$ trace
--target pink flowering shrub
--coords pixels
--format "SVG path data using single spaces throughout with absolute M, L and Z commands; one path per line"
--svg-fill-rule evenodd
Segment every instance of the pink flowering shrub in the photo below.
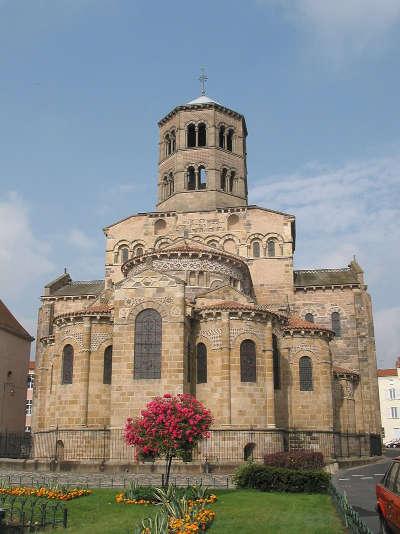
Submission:
M 141 412 L 141 417 L 136 419 L 128 418 L 125 427 L 125 440 L 127 444 L 136 447 L 136 453 L 139 458 L 145 457 L 150 458 L 163 457 L 167 458 L 167 482 L 169 477 L 169 469 L 173 457 L 179 457 L 185 460 L 189 457 L 192 450 L 200 440 L 210 437 L 209 430 L 212 423 L 212 416 L 210 411 L 206 409 L 204 405 L 192 396 L 188 394 L 179 394 L 175 396 L 166 393 L 163 397 L 157 397 L 146 405 L 146 409 Z

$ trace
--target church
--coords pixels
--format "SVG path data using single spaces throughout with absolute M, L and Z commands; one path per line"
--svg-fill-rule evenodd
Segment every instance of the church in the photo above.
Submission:
M 323 269 L 295 270 L 293 264 L 296 244 L 296 216 L 248 203 L 246 151 L 247 126 L 243 115 L 206 96 L 203 90 L 201 96 L 170 111 L 159 122 L 158 198 L 153 212 L 135 214 L 105 227 L 105 268 L 103 280 L 76 281 L 67 272 L 45 286 L 39 311 L 36 360 L 37 374 L 34 396 L 33 428 L 36 458 L 54 457 L 48 436 L 53 436 L 63 459 L 128 460 L 133 451 L 123 452 L 122 430 L 127 417 L 137 415 L 153 397 L 167 393 L 191 393 L 211 410 L 215 422 L 207 451 L 198 451 L 198 459 L 246 458 L 293 447 L 323 450 L 327 456 L 352 456 L 351 451 L 337 451 L 337 436 L 362 436 L 367 438 L 365 455 L 371 454 L 369 437 L 380 433 L 380 417 L 371 301 L 360 265 L 353 259 L 348 266 Z M 92 439 L 96 432 L 107 433 L 107 443 L 97 455 Z M 83 437 L 78 448 L 70 444 L 74 432 Z

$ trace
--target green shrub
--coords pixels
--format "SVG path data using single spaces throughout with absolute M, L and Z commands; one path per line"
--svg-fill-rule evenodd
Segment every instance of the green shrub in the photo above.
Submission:
M 264 464 L 274 467 L 281 467 L 291 469 L 319 469 L 323 468 L 325 464 L 323 454 L 319 452 L 299 450 L 300 451 L 281 452 L 270 454 L 264 456 Z
M 328 488 L 331 475 L 322 470 L 307 470 L 279 468 L 253 463 L 248 463 L 239 467 L 236 471 L 234 477 L 234 481 L 238 488 L 249 488 L 258 489 L 264 491 L 318 493 L 325 493 Z

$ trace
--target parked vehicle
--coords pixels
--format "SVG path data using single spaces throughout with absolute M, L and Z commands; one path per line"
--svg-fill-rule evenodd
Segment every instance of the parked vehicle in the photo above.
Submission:
M 380 519 L 380 532 L 383 534 L 400 534 L 400 457 L 396 457 L 390 464 L 381 482 L 376 485 L 377 509 Z
M 400 448 L 400 439 L 395 439 L 385 444 L 386 447 L 389 448 Z

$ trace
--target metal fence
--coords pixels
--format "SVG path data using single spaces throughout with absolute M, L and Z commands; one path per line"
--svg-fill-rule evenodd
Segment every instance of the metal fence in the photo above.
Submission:
M 62 527 L 67 528 L 68 513 L 64 503 L 56 502 L 52 502 L 48 500 L 34 497 L 22 497 L 5 494 L 0 495 L 0 508 L 2 511 L 2 516 L 0 519 L 0 532 L 28 532 L 35 532 L 49 527 L 53 528 Z
M 232 462 L 239 462 L 247 459 L 262 460 L 265 454 L 286 451 L 304 450 L 322 452 L 325 458 L 330 459 L 381 455 L 381 439 L 379 434 L 356 434 L 327 431 L 314 431 L 269 429 L 215 429 L 210 432 L 210 437 L 199 444 L 192 454 L 192 461 L 214 464 Z M 31 458 L 48 461 L 88 461 L 105 462 L 109 460 L 121 463 L 134 463 L 134 449 L 124 443 L 123 429 L 88 429 L 70 430 L 57 428 L 52 430 L 39 432 L 32 435 L 26 434 L 0 434 L 0 457 L 13 458 Z
M 329 490 L 336 508 L 344 523 L 349 532 L 353 534 L 373 534 L 373 533 L 361 518 L 358 513 L 354 510 L 348 501 L 346 495 L 342 495 L 335 487 L 333 484 L 331 484 Z

